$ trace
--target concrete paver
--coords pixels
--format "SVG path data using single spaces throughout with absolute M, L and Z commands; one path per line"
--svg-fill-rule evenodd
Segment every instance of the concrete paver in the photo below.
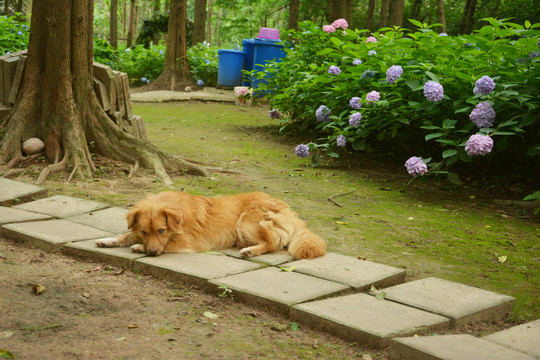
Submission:
M 515 360 L 533 360 L 533 357 L 470 335 L 462 334 L 457 335 L 429 336 L 419 337 L 397 338 L 392 340 L 390 348 L 390 359 L 395 360 L 409 360 L 411 359 L 420 360 L 506 360 L 510 359 Z
M 265 264 L 272 266 L 283 264 L 295 259 L 286 251 L 279 251 L 279 252 L 263 254 L 264 255 L 255 256 L 244 260 L 248 260 Z M 220 250 L 220 252 L 228 256 L 232 256 L 232 257 L 244 259 L 239 252 L 240 249 L 234 248 Z
M 503 318 L 507 313 L 511 312 L 515 301 L 512 297 L 473 287 L 433 277 L 429 277 L 373 292 L 377 294 L 384 292 L 386 299 L 451 318 L 452 327 L 459 327 L 470 322 L 489 321 Z
M 262 269 L 212 280 L 211 283 L 218 285 L 223 285 L 232 290 L 233 290 L 235 298 L 278 312 L 288 316 L 290 306 L 307 301 L 314 300 L 342 293 L 351 289 L 346 285 L 293 272 L 283 271 L 275 267 L 270 267 Z
M 40 220 L 49 219 L 52 217 L 47 215 L 35 213 L 13 208 L 14 207 L 0 207 L 0 225 L 3 224 L 19 222 L 33 221 Z
M 146 256 L 146 254 L 136 253 L 131 252 L 130 247 L 122 247 L 102 248 L 95 246 L 95 239 L 90 240 L 80 241 L 65 244 L 62 249 L 65 254 L 82 258 L 89 259 L 96 261 L 129 268 L 133 267 L 134 260 L 139 259 Z
M 423 333 L 433 330 L 447 329 L 451 323 L 447 318 L 386 300 L 380 300 L 367 294 L 359 293 L 355 294 L 327 299 L 296 305 L 292 307 L 290 316 L 292 320 L 310 327 L 328 332 L 339 336 L 353 342 L 378 348 L 387 346 L 392 338 L 398 336 L 405 336 Z
M 83 225 L 60 219 L 46 220 L 42 221 L 8 224 L 0 226 L 0 236 L 28 244 L 35 247 L 51 251 L 59 248 L 65 243 L 96 238 L 109 237 L 114 235 L 108 232 Z
M 223 255 L 215 255 L 200 253 L 193 253 L 189 254 L 183 253 L 174 254 L 168 253 L 153 257 L 146 257 L 136 260 L 132 266 L 151 273 L 156 276 L 173 280 L 178 280 L 189 284 L 193 284 L 204 288 L 208 288 L 208 280 L 220 277 L 258 269 L 264 265 L 237 259 Z
M 94 211 L 108 207 L 107 204 L 89 200 L 66 196 L 60 195 L 54 196 L 38 200 L 15 206 L 15 208 L 50 215 L 59 218 L 64 218 Z
M 0 206 L 5 206 L 11 204 L 17 204 L 28 201 L 34 199 L 44 198 L 47 194 L 48 190 L 44 188 L 38 186 L 15 181 L 8 179 L 0 177 L 0 189 L 2 189 L 0 192 Z
M 204 101 L 221 102 L 234 103 L 236 98 L 233 91 L 229 90 L 210 88 L 205 88 L 199 91 L 184 92 L 160 90 L 136 93 L 132 93 L 130 97 L 133 102 L 161 102 L 182 101 L 193 100 Z
M 378 288 L 403 283 L 405 279 L 406 272 L 402 269 L 397 268 L 377 263 L 335 253 L 328 253 L 324 256 L 309 260 L 303 260 L 297 261 L 287 264 L 287 267 L 296 266 L 295 271 L 301 273 L 341 283 L 346 284 L 358 291 L 370 289 L 372 285 Z
M 540 318 L 538 320 L 523 324 L 483 337 L 483 339 L 527 354 L 536 358 L 536 359 L 540 359 Z
M 114 207 L 88 213 L 74 216 L 67 218 L 67 220 L 83 224 L 116 234 L 120 234 L 128 232 L 126 216 L 128 210 L 124 208 Z

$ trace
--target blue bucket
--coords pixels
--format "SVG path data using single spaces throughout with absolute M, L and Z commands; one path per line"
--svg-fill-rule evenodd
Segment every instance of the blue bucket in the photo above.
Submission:
M 241 86 L 242 82 L 242 71 L 244 64 L 246 53 L 241 51 L 218 49 L 218 85 L 229 87 Z
M 280 59 L 286 56 L 286 53 L 284 49 L 284 45 L 280 44 L 282 40 L 255 39 L 254 44 L 254 49 L 253 70 L 262 71 L 264 70 L 264 66 L 269 62 L 273 60 L 280 61 Z M 260 74 L 257 78 L 253 78 L 251 83 L 252 88 L 258 88 L 258 84 L 262 82 L 266 82 L 267 75 L 261 77 Z

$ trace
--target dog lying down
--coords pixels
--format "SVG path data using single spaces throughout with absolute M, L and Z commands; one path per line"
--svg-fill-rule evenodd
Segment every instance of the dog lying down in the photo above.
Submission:
M 289 253 L 297 259 L 309 259 L 324 255 L 326 251 L 326 245 L 323 239 L 308 229 L 305 224 L 287 204 L 262 192 L 258 192 L 210 198 L 190 195 L 184 192 L 170 192 L 149 196 L 135 204 L 127 214 L 128 232 L 116 238 L 106 238 L 95 240 L 98 247 L 131 246 L 132 252 L 145 253 L 154 256 L 164 253 L 189 253 L 223 249 L 235 247 L 240 249 L 240 254 L 244 257 L 250 257 L 287 248 Z

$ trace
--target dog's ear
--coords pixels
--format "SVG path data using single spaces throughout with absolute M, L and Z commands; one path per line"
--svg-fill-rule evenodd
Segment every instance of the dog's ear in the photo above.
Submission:
M 173 230 L 179 230 L 180 225 L 183 223 L 183 217 L 181 211 L 179 211 L 179 209 L 172 207 L 166 207 L 162 209 L 162 211 L 166 218 L 168 227 L 172 229 Z
M 127 213 L 126 217 L 128 224 L 128 229 L 130 229 L 131 230 L 136 222 L 137 222 L 137 218 L 141 211 L 141 209 L 136 207 L 134 207 Z

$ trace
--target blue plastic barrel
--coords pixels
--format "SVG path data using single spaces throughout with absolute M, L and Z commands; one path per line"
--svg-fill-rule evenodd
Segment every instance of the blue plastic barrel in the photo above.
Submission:
M 242 83 L 242 71 L 244 64 L 245 56 L 245 52 L 241 51 L 218 49 L 218 85 L 229 87 L 240 86 Z
M 244 70 L 247 71 L 252 71 L 253 69 L 254 62 L 255 44 L 255 39 L 244 39 L 242 42 L 243 46 L 243 50 L 246 54 L 246 56 L 244 66 Z M 243 86 L 247 86 L 249 87 L 251 86 L 251 82 L 249 78 L 244 75 L 242 83 Z
M 286 56 L 284 48 L 280 40 L 260 39 L 254 39 L 254 49 L 253 70 L 257 70 L 259 71 L 264 70 L 264 66 L 270 61 L 275 60 L 279 61 L 282 58 Z M 266 80 L 260 77 L 252 79 L 252 87 L 257 88 L 259 83 Z

